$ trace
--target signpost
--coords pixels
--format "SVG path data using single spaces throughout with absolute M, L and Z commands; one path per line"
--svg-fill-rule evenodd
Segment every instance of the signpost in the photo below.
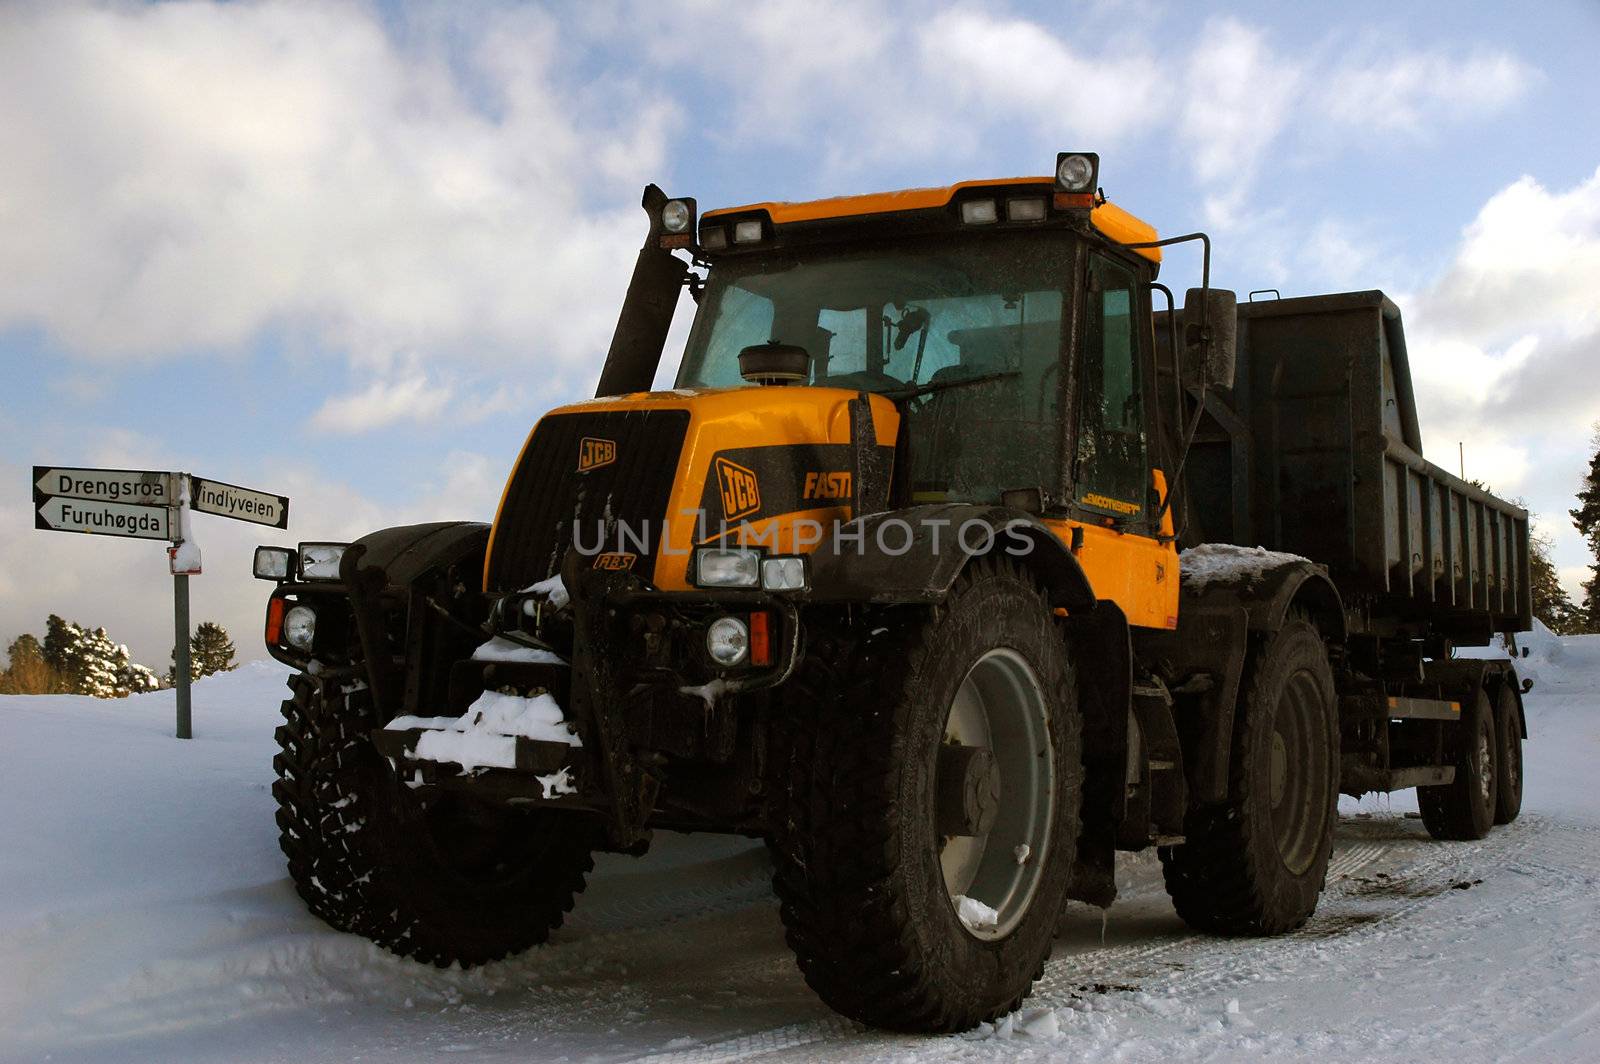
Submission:
M 188 578 L 201 572 L 201 555 L 190 526 L 191 510 L 279 528 L 287 528 L 289 499 L 274 494 L 174 472 L 35 466 L 32 475 L 37 529 L 169 541 L 169 566 L 174 579 L 176 734 L 179 739 L 191 738 L 189 609 Z

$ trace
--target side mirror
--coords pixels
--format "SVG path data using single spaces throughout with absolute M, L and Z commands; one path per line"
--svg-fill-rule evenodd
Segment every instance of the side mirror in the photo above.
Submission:
M 1191 288 L 1186 291 L 1183 313 L 1185 329 L 1180 355 L 1185 378 L 1211 386 L 1218 385 L 1232 387 L 1236 363 L 1237 301 L 1234 291 L 1214 288 L 1207 289 Z M 1205 327 L 1202 333 L 1202 305 Z

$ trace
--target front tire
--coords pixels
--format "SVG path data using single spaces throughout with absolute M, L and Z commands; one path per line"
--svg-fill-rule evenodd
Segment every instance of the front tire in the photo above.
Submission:
M 771 842 L 785 934 L 807 983 L 830 1007 L 861 1022 L 904 1031 L 959 1031 L 1014 1010 L 1030 989 L 1050 952 L 1076 849 L 1082 780 L 1080 715 L 1066 646 L 1041 590 L 1022 570 L 1002 561 L 981 558 L 971 563 L 943 604 L 930 610 L 903 609 L 839 625 L 813 637 L 802 672 L 788 688 L 779 726 L 778 796 Z
M 1235 721 L 1228 796 L 1223 803 L 1192 810 L 1185 821 L 1186 843 L 1160 849 L 1166 888 L 1180 917 L 1195 929 L 1222 935 L 1272 935 L 1299 928 L 1314 911 L 1323 888 L 1336 820 L 1339 776 L 1339 737 L 1336 694 L 1325 647 L 1317 629 L 1306 619 L 1292 616 L 1285 627 L 1249 651 Z
M 337 929 L 363 935 L 392 952 L 441 966 L 484 964 L 542 943 L 571 909 L 591 867 L 592 826 L 570 814 L 550 811 L 505 811 L 442 795 L 423 801 L 400 782 L 368 738 L 376 722 L 364 684 L 299 674 L 289 680 L 293 696 L 282 704 L 285 723 L 275 732 L 281 751 L 274 760 L 280 841 L 295 887 L 313 913 Z

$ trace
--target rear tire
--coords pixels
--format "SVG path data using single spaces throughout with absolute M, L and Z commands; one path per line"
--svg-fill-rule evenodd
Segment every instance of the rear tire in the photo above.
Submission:
M 1514 822 L 1520 813 L 1523 790 L 1523 757 L 1520 715 L 1518 711 L 1518 700 L 1509 678 L 1499 686 L 1496 704 L 1496 733 L 1498 742 L 1499 766 L 1494 823 L 1499 825 Z
M 978 559 L 967 568 L 944 603 L 930 610 L 902 609 L 827 628 L 815 620 L 805 663 L 786 691 L 775 736 L 775 800 L 771 845 L 786 937 L 808 984 L 831 1008 L 867 1024 L 904 1031 L 960 1031 L 1016 1009 L 1048 958 L 1076 852 L 1082 779 L 1080 715 L 1067 649 L 1045 597 L 1030 576 L 1002 560 Z M 989 750 L 995 774 L 980 790 L 994 798 L 991 821 L 964 820 L 962 832 L 950 833 L 951 765 L 970 763 L 960 748 Z M 958 896 L 972 898 L 996 910 L 994 927 L 973 926 L 958 916 Z
M 1235 719 L 1228 799 L 1190 812 L 1185 823 L 1186 843 L 1160 849 L 1166 888 L 1180 917 L 1195 929 L 1222 935 L 1272 935 L 1300 927 L 1314 911 L 1324 884 L 1336 820 L 1339 777 L 1339 733 L 1335 690 L 1325 647 L 1317 629 L 1302 617 L 1291 617 L 1284 628 L 1250 650 Z
M 1418 801 L 1424 825 L 1433 838 L 1443 840 L 1477 840 L 1486 836 L 1494 823 L 1497 800 L 1499 747 L 1494 712 L 1486 692 L 1479 690 L 1472 701 L 1464 706 L 1453 737 L 1456 774 L 1452 784 L 1418 787 Z
M 284 724 L 275 732 L 281 751 L 274 760 L 280 841 L 295 887 L 312 912 L 336 929 L 361 934 L 392 952 L 441 966 L 483 964 L 542 943 L 570 910 L 590 868 L 593 827 L 575 816 L 551 811 L 504 811 L 440 795 L 424 803 L 401 783 L 368 738 L 375 723 L 369 693 L 358 680 L 345 685 L 300 673 L 289 680 L 294 695 L 283 703 Z

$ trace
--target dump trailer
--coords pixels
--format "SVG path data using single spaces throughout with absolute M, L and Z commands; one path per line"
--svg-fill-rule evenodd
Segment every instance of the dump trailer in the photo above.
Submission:
M 1104 197 L 1094 153 L 1061 152 L 1051 176 L 710 211 L 649 186 L 642 201 L 650 224 L 593 399 L 552 410 L 531 429 L 492 524 L 462 521 L 385 528 L 353 542 L 258 548 L 255 574 L 273 581 L 264 630 L 269 652 L 293 667 L 273 785 L 282 844 L 297 891 L 326 922 L 428 963 L 477 965 L 544 942 L 574 904 L 598 851 L 644 854 L 656 830 L 736 833 L 766 841 L 786 935 L 805 980 L 830 1007 L 869 1024 L 908 1031 L 959 1031 L 1017 1008 L 1043 968 L 1067 900 L 1112 905 L 1115 852 L 1157 849 L 1175 909 L 1192 927 L 1228 936 L 1290 933 L 1315 911 L 1332 847 L 1339 794 L 1417 788 L 1424 826 L 1438 838 L 1475 839 L 1518 815 L 1525 720 L 1514 662 L 1457 659 L 1452 652 L 1530 627 L 1527 513 L 1424 461 L 1399 310 L 1379 292 L 1244 301 L 1210 286 L 1210 241 L 1199 233 L 1166 238 Z M 674 312 L 686 292 L 695 316 L 671 390 L 653 390 Z M 1181 303 L 1158 278 L 1166 247 L 1199 247 L 1203 268 Z

